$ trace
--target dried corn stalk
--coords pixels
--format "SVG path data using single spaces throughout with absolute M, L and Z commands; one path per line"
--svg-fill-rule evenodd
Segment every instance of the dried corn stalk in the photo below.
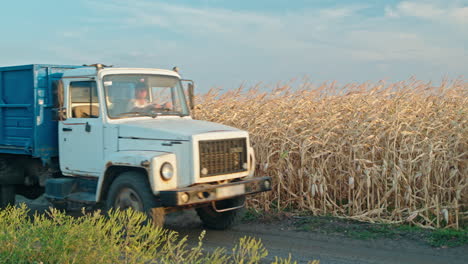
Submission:
M 292 208 L 298 211 L 311 211 L 315 214 L 331 214 L 370 221 L 395 222 L 409 221 L 421 226 L 434 227 L 446 221 L 445 226 L 457 227 L 466 222 L 468 203 L 468 82 L 462 80 L 446 81 L 437 87 L 419 81 L 411 80 L 392 84 L 378 83 L 349 84 L 337 89 L 335 83 L 315 87 L 309 83 L 302 84 L 298 90 L 288 84 L 276 87 L 272 92 L 262 92 L 258 85 L 250 90 L 239 89 L 221 94 L 216 89 L 197 97 L 196 118 L 222 123 L 249 131 L 256 153 L 257 173 L 275 177 L 274 191 L 261 195 L 249 205 L 269 210 L 272 204 L 279 208 Z

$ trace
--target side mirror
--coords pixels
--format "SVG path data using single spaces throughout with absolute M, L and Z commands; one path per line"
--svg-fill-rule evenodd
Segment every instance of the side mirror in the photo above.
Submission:
M 187 93 L 189 104 L 190 109 L 193 110 L 195 105 L 194 104 L 194 81 L 192 80 L 183 79 L 180 81 L 185 82 L 189 83 L 188 84 L 187 89 Z
M 57 121 L 61 121 L 66 119 L 66 109 L 64 106 L 64 86 L 62 81 L 60 80 L 56 80 L 52 82 L 53 88 L 53 101 L 54 107 L 52 108 L 53 120 Z
M 56 121 L 61 121 L 66 120 L 66 108 L 54 108 L 50 110 L 52 110 L 53 120 Z
M 188 93 L 190 109 L 193 110 L 194 108 L 194 86 L 193 82 L 188 84 Z

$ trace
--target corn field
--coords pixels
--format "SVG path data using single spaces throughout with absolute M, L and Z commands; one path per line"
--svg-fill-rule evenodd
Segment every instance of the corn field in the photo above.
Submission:
M 195 118 L 221 123 L 249 131 L 256 154 L 257 175 L 268 175 L 274 178 L 273 191 L 252 197 L 249 206 L 269 212 L 287 211 L 344 217 L 365 221 L 391 223 L 409 223 L 428 228 L 441 227 L 459 228 L 466 226 L 468 214 L 468 82 L 463 80 L 445 81 L 439 86 L 411 79 L 403 82 L 388 84 L 382 81 L 375 83 L 349 84 L 339 88 L 334 82 L 315 86 L 305 80 L 302 84 L 286 83 L 268 89 L 259 85 L 247 89 L 243 87 L 223 93 L 214 89 L 196 98 Z

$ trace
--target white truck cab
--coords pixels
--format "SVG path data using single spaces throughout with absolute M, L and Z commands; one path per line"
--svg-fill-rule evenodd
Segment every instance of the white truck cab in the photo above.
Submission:
M 93 66 L 66 70 L 57 85 L 58 103 L 58 155 L 60 176 L 49 177 L 44 181 L 46 197 L 55 205 L 64 207 L 102 204 L 107 208 L 131 208 L 150 213 L 158 224 L 162 223 L 164 214 L 169 211 L 194 207 L 207 228 L 227 229 L 239 215 L 240 210 L 244 205 L 245 195 L 271 190 L 271 181 L 270 177 L 254 177 L 255 167 L 255 156 L 246 131 L 215 123 L 191 119 L 190 111 L 193 107 L 193 82 L 188 81 L 188 89 L 184 90 L 181 77 L 176 70 L 104 67 L 98 64 Z

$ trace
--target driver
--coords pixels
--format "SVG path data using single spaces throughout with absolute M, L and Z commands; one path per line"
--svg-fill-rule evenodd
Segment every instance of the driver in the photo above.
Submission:
M 168 109 L 172 108 L 172 104 L 169 102 L 165 103 L 161 105 L 154 102 L 153 103 L 149 101 L 148 96 L 148 89 L 145 84 L 146 83 L 140 82 L 136 84 L 135 93 L 135 98 L 130 101 L 130 105 L 129 109 L 131 109 L 131 111 L 141 112 L 145 112 L 154 109 Z
M 135 98 L 130 101 L 132 108 L 132 110 L 143 110 L 148 107 L 150 103 L 148 99 L 148 90 L 144 83 L 138 83 L 135 89 Z

